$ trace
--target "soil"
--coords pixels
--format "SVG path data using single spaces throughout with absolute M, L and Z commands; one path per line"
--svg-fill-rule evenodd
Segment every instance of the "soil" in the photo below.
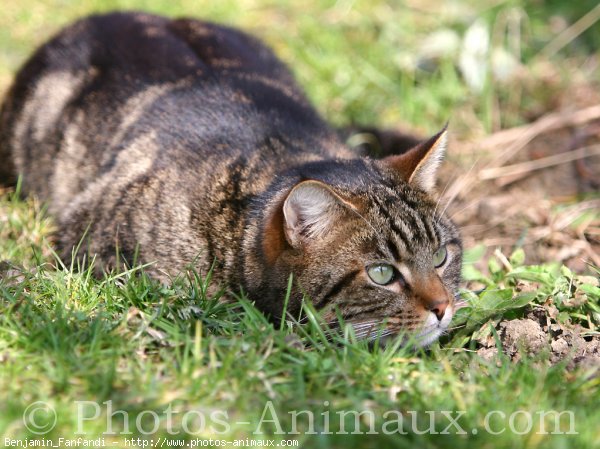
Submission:
M 566 265 L 574 271 L 580 273 L 589 272 L 588 262 L 600 267 L 600 150 L 596 155 L 550 167 L 524 173 L 518 180 L 505 177 L 487 181 L 467 180 L 472 183 L 460 191 L 448 208 L 450 215 L 461 228 L 465 249 L 483 243 L 488 249 L 488 256 L 498 247 L 505 254 L 510 254 L 518 245 L 523 247 L 527 257 L 526 262 L 532 264 L 555 261 Z M 600 145 L 600 120 L 594 123 L 576 130 L 560 130 L 540 137 L 521 150 L 508 164 L 514 164 L 537 160 L 573 150 L 575 145 L 590 147 Z M 464 156 L 456 159 L 442 175 L 442 185 L 447 182 L 451 189 L 465 166 L 469 167 L 469 158 Z M 478 176 L 475 168 L 473 178 Z
M 537 309 L 523 319 L 506 320 L 500 321 L 496 327 L 504 355 L 516 362 L 525 357 L 537 357 L 551 364 L 564 363 L 567 369 L 600 367 L 600 336 L 586 337 L 582 336 L 581 328 L 575 327 L 571 328 L 557 324 L 549 324 L 550 320 L 544 311 Z M 478 355 L 487 360 L 497 360 L 498 350 L 495 338 L 489 337 L 479 341 L 481 347 L 477 351 Z
M 450 215 L 461 228 L 465 249 L 484 244 L 487 253 L 475 267 L 484 272 L 488 269 L 486 262 L 496 249 L 509 256 L 518 246 L 525 250 L 527 264 L 556 262 L 567 265 L 574 272 L 599 277 L 591 270 L 590 265 L 600 267 L 600 113 L 594 118 L 577 126 L 560 126 L 541 132 L 531 141 L 519 148 L 511 159 L 495 164 L 498 156 L 526 133 L 536 126 L 535 121 L 512 140 L 497 139 L 498 145 L 481 148 L 481 142 L 451 142 L 449 149 L 450 162 L 442 173 L 443 204 L 452 198 L 448 210 Z M 494 325 L 504 354 L 512 360 L 547 354 L 548 363 L 564 362 L 568 369 L 592 366 L 600 367 L 600 336 L 590 336 L 576 326 L 559 324 L 552 308 L 540 306 L 529 311 L 527 318 L 501 321 Z M 500 176 L 485 180 L 481 179 L 482 170 L 486 168 L 525 163 L 525 167 L 535 165 L 546 158 L 576 151 L 582 147 L 595 148 L 593 155 L 545 168 L 525 171 L 517 176 Z M 598 90 L 592 89 L 585 92 L 577 92 L 577 97 L 568 105 L 560 105 L 563 111 L 579 111 L 600 105 Z M 479 355 L 486 359 L 494 359 L 498 353 L 496 338 L 490 336 L 480 342 Z M 465 175 L 465 167 L 473 167 L 470 173 Z

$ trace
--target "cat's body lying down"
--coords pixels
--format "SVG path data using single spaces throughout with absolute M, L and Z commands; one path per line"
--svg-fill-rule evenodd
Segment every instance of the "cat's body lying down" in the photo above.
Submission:
M 289 273 L 295 276 L 288 311 L 297 312 L 305 293 L 319 307 L 335 307 L 360 335 L 367 336 L 385 320 L 385 335 L 404 330 L 417 331 L 425 343 L 435 340 L 450 322 L 461 262 L 460 240 L 455 226 L 441 214 L 431 196 L 437 166 L 443 155 L 446 137 L 445 130 L 407 153 L 378 160 L 360 157 L 342 144 L 336 132 L 319 117 L 282 63 L 260 42 L 239 31 L 194 20 L 173 20 L 140 13 L 119 13 L 87 18 L 66 29 L 34 54 L 21 71 L 4 101 L 0 122 L 0 181 L 11 183 L 21 174 L 24 190 L 45 200 L 58 225 L 57 242 L 65 259 L 86 234 L 79 254 L 95 255 L 97 267 L 111 268 L 117 254 L 131 262 L 137 250 L 139 263 L 155 262 L 153 275 L 174 274 L 191 263 L 203 273 L 216 261 L 215 282 L 243 288 L 258 307 L 276 318 L 281 314 Z

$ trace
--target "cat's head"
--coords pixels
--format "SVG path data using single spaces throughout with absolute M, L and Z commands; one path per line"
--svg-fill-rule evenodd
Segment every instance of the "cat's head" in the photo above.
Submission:
M 415 335 L 420 345 L 426 345 L 436 340 L 447 328 L 454 313 L 456 291 L 459 283 L 462 254 L 461 243 L 456 226 L 446 217 L 434 197 L 436 173 L 445 151 L 447 134 L 443 131 L 404 154 L 379 160 L 364 159 L 322 162 L 307 164 L 295 172 L 294 185 L 285 187 L 265 206 L 255 248 L 250 283 L 257 306 L 276 317 L 280 316 L 289 275 L 293 272 L 295 288 L 287 312 L 297 312 L 304 294 L 333 322 L 340 315 L 353 326 L 357 335 L 366 338 L 382 337 L 405 333 Z

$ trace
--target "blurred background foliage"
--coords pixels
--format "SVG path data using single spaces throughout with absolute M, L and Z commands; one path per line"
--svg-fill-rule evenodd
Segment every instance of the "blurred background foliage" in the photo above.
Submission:
M 596 1 L 489 1 L 459 0 L 449 1 L 315 0 L 292 2 L 288 0 L 238 0 L 208 1 L 186 0 L 91 0 L 84 2 L 69 0 L 5 2 L 0 13 L 0 92 L 7 87 L 12 74 L 32 50 L 60 27 L 77 18 L 93 12 L 121 9 L 138 9 L 174 16 L 192 16 L 239 26 L 265 39 L 290 66 L 317 106 L 328 118 L 337 123 L 359 122 L 391 125 L 404 124 L 428 134 L 450 119 L 455 131 L 466 137 L 477 137 L 489 132 L 527 122 L 554 108 L 577 82 L 598 82 L 599 7 Z M 587 14 L 588 20 L 572 29 Z M 580 35 L 575 38 L 569 30 Z

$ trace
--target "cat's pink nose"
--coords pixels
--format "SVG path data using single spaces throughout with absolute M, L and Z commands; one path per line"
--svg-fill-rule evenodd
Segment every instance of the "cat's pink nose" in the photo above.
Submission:
M 417 277 L 413 283 L 413 289 L 425 310 L 433 312 L 440 322 L 442 320 L 449 305 L 451 298 L 439 276 L 435 274 L 430 274 L 419 278 Z
M 428 303 L 426 307 L 426 309 L 434 313 L 439 321 L 443 319 L 446 310 L 450 302 L 446 299 Z

